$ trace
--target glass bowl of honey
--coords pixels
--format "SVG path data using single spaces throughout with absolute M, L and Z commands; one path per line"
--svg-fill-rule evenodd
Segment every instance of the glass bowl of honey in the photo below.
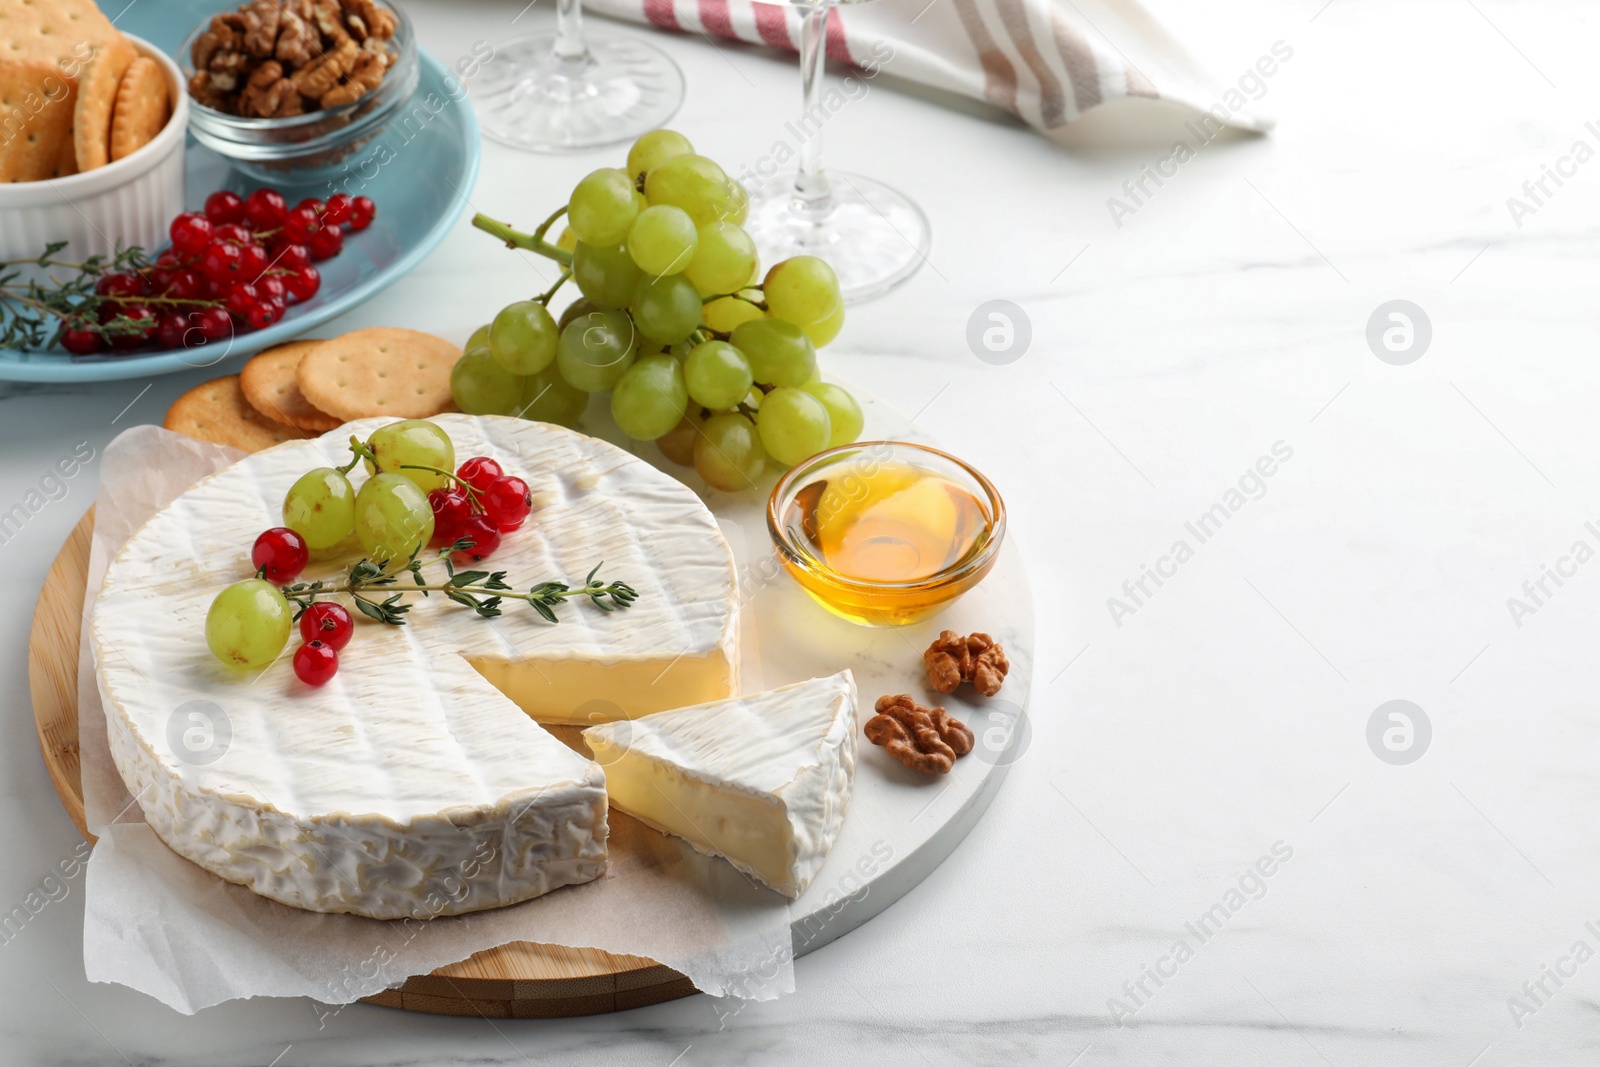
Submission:
M 902 626 L 918 622 L 945 607 L 979 583 L 994 566 L 1005 533 L 1006 515 L 1003 499 L 988 478 L 956 457 L 931 447 L 903 442 L 878 441 L 857 443 L 825 451 L 793 467 L 775 486 L 767 507 L 768 528 L 781 564 L 806 592 L 830 612 L 865 626 Z

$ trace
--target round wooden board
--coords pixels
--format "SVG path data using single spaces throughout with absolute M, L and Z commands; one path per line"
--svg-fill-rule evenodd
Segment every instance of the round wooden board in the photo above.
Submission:
M 403 986 L 366 999 L 368 1003 L 432 1013 L 493 1018 L 539 1018 L 576 1016 L 625 1010 L 687 996 L 697 991 L 685 976 L 648 958 L 518 941 L 483 952 L 429 974 L 412 977 Z M 92 508 L 77 525 L 50 568 L 36 608 L 29 643 L 29 675 L 39 742 L 48 773 L 70 818 L 85 837 L 94 840 L 87 831 L 79 763 L 77 702 L 79 641 L 94 516 Z

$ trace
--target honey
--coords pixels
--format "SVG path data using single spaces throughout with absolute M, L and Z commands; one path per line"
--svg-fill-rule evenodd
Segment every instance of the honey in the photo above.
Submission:
M 784 540 L 792 548 L 779 554 L 790 574 L 825 608 L 853 621 L 874 625 L 905 625 L 924 618 L 980 580 L 993 562 L 989 548 L 996 521 L 989 504 L 964 485 L 939 471 L 909 462 L 859 457 L 818 470 L 793 495 L 781 519 Z

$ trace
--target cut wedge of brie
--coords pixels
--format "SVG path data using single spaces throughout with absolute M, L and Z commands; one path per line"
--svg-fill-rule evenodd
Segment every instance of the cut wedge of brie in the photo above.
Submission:
M 849 670 L 831 676 L 804 681 L 767 692 L 589 728 L 583 734 L 597 762 L 604 767 L 611 804 L 658 830 L 683 838 L 701 852 L 716 855 L 786 896 L 798 897 L 814 879 L 838 835 L 850 801 L 856 760 L 855 735 L 856 686 Z
M 689 488 L 616 447 L 559 427 L 511 418 L 444 415 L 434 420 L 450 434 L 458 457 L 489 456 L 532 486 L 535 514 L 486 562 L 522 591 L 545 579 L 578 584 L 598 562 L 604 579 L 626 581 L 640 594 L 633 606 L 608 613 L 577 597 L 558 608 L 559 624 L 546 623 L 526 604 L 506 600 L 502 618 L 487 620 L 441 597 L 410 594 L 406 626 L 389 626 L 360 618 L 333 681 L 315 690 L 297 681 L 290 665 L 298 634 L 276 663 L 257 673 L 231 671 L 209 653 L 204 632 L 208 605 L 222 587 L 251 575 L 250 548 L 260 531 L 280 524 L 283 493 L 306 470 L 345 462 L 350 435 L 364 439 L 387 419 L 361 420 L 314 440 L 288 443 L 250 456 L 187 490 L 134 535 L 111 562 L 90 625 L 112 756 L 152 828 L 174 851 L 231 882 L 298 908 L 388 918 L 447 915 L 506 905 L 599 876 L 606 868 L 607 805 L 602 771 L 532 721 L 590 723 L 725 697 L 737 691 L 736 588 L 732 556 L 712 516 Z M 302 579 L 340 578 L 357 556 L 311 564 Z

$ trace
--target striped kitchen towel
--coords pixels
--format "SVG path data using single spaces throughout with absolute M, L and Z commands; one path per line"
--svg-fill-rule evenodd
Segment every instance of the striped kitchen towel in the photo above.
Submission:
M 871 77 L 884 70 L 896 76 L 991 102 L 1045 131 L 1063 126 L 1098 104 L 1124 96 L 1170 100 L 1208 114 L 1216 124 L 1261 131 L 1272 125 L 1255 107 L 1273 74 L 1294 52 L 1285 42 L 1274 42 L 1239 78 L 1223 83 L 1209 74 L 1136 0 L 879 0 L 873 3 L 853 3 L 830 10 L 826 46 L 830 59 L 855 66 Z M 586 0 L 586 10 L 687 33 L 796 50 L 801 13 L 787 4 L 754 3 L 749 0 Z

